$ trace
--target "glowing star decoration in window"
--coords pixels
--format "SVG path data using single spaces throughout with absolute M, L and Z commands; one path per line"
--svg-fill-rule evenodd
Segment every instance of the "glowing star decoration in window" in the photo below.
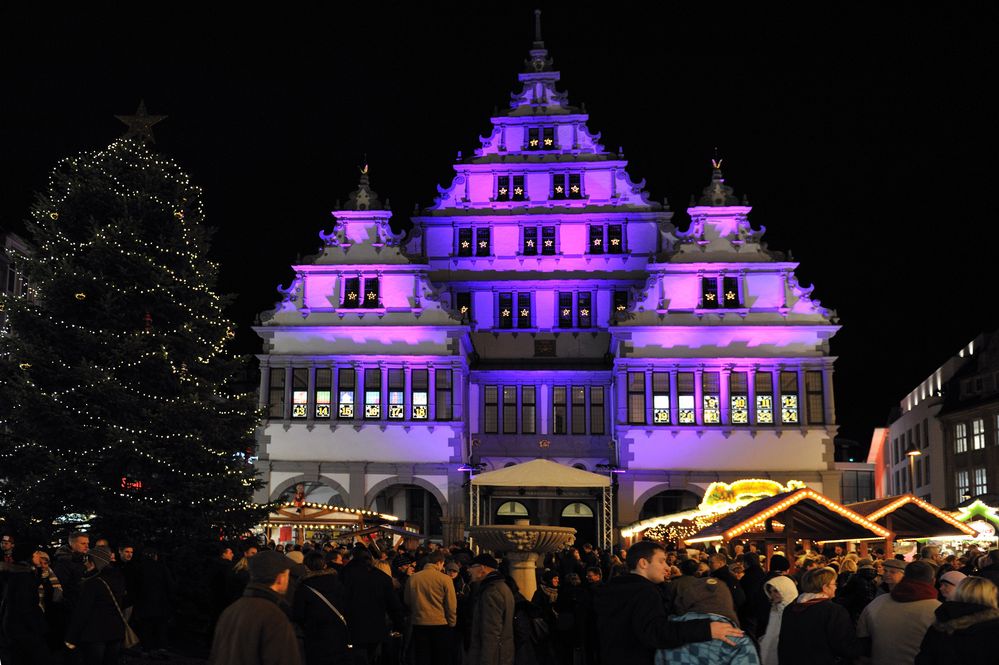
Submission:
M 756 397 L 756 422 L 759 424 L 771 424 L 774 422 L 773 415 L 773 399 L 771 395 L 758 395 Z
M 602 239 L 600 238 L 594 238 L 593 241 L 593 245 L 596 246 L 601 246 L 602 244 Z
M 705 296 L 706 300 L 711 301 L 715 301 L 716 299 L 716 294 L 712 293 L 706 293 Z
M 511 315 L 511 311 L 508 309 L 504 309 L 503 311 L 502 309 L 501 315 L 504 317 L 508 317 Z
M 515 195 L 519 195 L 523 194 L 523 190 L 521 187 L 517 187 L 514 189 L 514 193 Z
M 469 309 L 468 305 L 464 305 L 460 307 L 459 311 L 462 315 L 468 313 Z
M 546 240 L 545 239 L 544 244 L 546 247 L 550 247 L 553 246 L 553 241 L 551 240 Z
M 564 316 L 568 316 L 571 314 L 571 310 L 569 309 L 563 309 L 562 311 L 562 315 Z
M 468 248 L 470 245 L 469 241 L 462 241 L 461 246 L 464 248 Z
M 624 305 L 618 305 L 616 308 L 617 311 L 624 311 L 628 308 Z
M 354 418 L 354 390 L 347 391 L 343 390 L 339 392 L 338 415 L 339 418 Z
M 571 192 L 575 194 L 579 193 L 580 189 L 578 185 L 572 185 L 570 189 Z
M 555 190 L 556 193 L 560 194 L 564 192 L 564 189 L 562 185 L 556 185 Z
M 553 139 L 551 138 L 545 138 L 544 141 L 544 145 L 547 146 L 552 146 L 553 144 Z
M 480 241 L 479 243 L 479 247 L 484 248 L 486 248 L 488 244 L 486 241 Z
M 538 139 L 530 139 L 529 145 L 532 147 L 536 147 L 539 143 Z M 547 145 L 547 141 L 546 139 L 546 143 Z
M 508 192 L 509 190 L 505 187 L 500 187 L 498 191 L 499 191 L 499 194 L 505 196 Z
M 526 243 L 528 247 L 534 247 L 535 245 L 535 241 L 533 240 L 527 240 Z
M 589 315 L 589 310 L 584 308 L 580 310 L 580 312 L 581 316 L 585 316 L 584 317 Z
M 520 315 L 523 317 L 525 317 L 529 316 L 529 310 L 525 309 L 521 309 L 523 310 L 520 310 Z
M 347 294 L 347 297 L 348 301 L 356 301 L 357 299 L 358 294 L 352 291 Z
M 620 239 L 616 238 L 612 238 L 610 241 L 611 245 L 615 246 L 619 246 L 620 244 Z
M 730 302 L 735 301 L 737 296 L 734 292 L 730 291 L 726 291 L 728 292 L 725 292 L 725 298 L 726 302 Z
M 375 300 L 376 296 L 376 294 L 372 292 L 368 292 L 366 295 L 367 300 L 371 301 Z

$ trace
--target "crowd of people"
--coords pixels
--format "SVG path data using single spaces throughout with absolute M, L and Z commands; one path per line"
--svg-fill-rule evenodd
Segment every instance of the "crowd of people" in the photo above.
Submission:
M 465 543 L 392 546 L 384 541 L 349 546 L 332 543 L 280 544 L 248 541 L 220 548 L 206 574 L 211 665 L 603 665 L 717 663 L 779 665 L 838 663 L 909 665 L 999 662 L 994 636 L 999 635 L 999 550 L 942 557 L 938 547 L 925 546 L 911 562 L 876 550 L 869 558 L 834 546 L 766 557 L 751 543 L 692 550 L 647 540 L 612 552 L 584 545 L 548 555 L 537 571 L 537 589 L 528 599 L 509 573 L 509 562 L 487 553 L 475 554 Z M 56 662 L 117 665 L 126 649 L 151 658 L 164 658 L 176 582 L 155 549 L 122 544 L 113 549 L 107 540 L 76 532 L 56 551 L 20 547 L 11 535 L 3 535 L 0 569 L 0 662 L 14 665 Z M 139 646 L 129 645 L 129 625 L 138 633 Z

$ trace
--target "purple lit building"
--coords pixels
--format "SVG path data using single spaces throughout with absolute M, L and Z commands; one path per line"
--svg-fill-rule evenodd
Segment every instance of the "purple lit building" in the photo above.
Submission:
M 276 498 L 305 482 L 310 500 L 391 511 L 450 541 L 462 537 L 469 511 L 468 474 L 542 458 L 595 473 L 615 473 L 612 526 L 697 505 L 708 483 L 756 477 L 802 481 L 838 499 L 841 473 L 834 468 L 833 439 L 836 431 L 829 340 L 838 329 L 833 311 L 823 308 L 795 278 L 797 264 L 768 249 L 748 220 L 751 207 L 734 195 L 717 162 L 683 229 L 674 227 L 672 212 L 631 179 L 623 156 L 605 148 L 587 125 L 588 115 L 557 90 L 559 76 L 538 34 L 508 109 L 490 120 L 492 128 L 473 157 L 454 164 L 455 176 L 429 207 L 413 217 L 413 231 L 405 238 L 392 234 L 388 207 L 371 188 L 366 172 L 327 234 L 320 254 L 295 267 L 296 278 L 256 330 L 264 340 L 260 400 L 268 415 L 261 432 L 259 466 L 268 486 L 259 498 Z M 614 535 L 595 492 L 555 487 L 483 494 L 479 507 L 483 523 L 519 518 L 578 527 L 581 539 L 607 543 Z

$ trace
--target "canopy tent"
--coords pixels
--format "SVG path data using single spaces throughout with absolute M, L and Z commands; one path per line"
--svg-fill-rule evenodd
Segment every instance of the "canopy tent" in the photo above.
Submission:
M 952 516 L 910 493 L 863 502 L 848 504 L 846 507 L 887 528 L 893 534 L 886 544 L 886 551 L 890 551 L 892 541 L 896 538 L 912 539 L 942 536 L 975 536 L 976 531 Z
M 528 488 L 571 488 L 575 489 L 598 488 L 602 490 L 602 510 L 600 522 L 600 542 L 602 548 L 608 549 L 612 546 L 613 512 L 612 484 L 609 477 L 568 466 L 544 459 L 537 459 L 492 471 L 478 474 L 471 477 L 470 506 L 470 525 L 475 526 L 481 524 L 480 505 L 480 488 L 485 487 Z
M 737 510 L 687 539 L 688 543 L 719 541 L 728 541 L 741 536 L 748 538 L 767 541 L 768 559 L 776 542 L 785 544 L 786 552 L 791 553 L 797 540 L 836 541 L 846 540 L 857 541 L 889 538 L 890 533 L 887 529 L 809 488 L 805 488 L 758 500 Z

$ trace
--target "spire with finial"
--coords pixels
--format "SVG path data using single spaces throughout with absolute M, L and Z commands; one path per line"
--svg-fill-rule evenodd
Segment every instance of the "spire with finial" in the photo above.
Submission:
M 544 49 L 544 44 L 541 31 L 541 9 L 534 9 L 535 19 L 535 37 L 533 45 L 535 49 Z
M 349 194 L 346 206 L 346 210 L 381 210 L 385 209 L 378 197 L 378 194 L 371 189 L 369 175 L 369 166 L 365 157 L 365 163 L 360 169 L 360 174 L 358 188 Z
M 526 62 L 528 72 L 540 73 L 541 72 L 550 72 L 553 64 L 552 59 L 548 57 L 548 52 L 542 39 L 541 26 L 541 10 L 537 8 L 534 12 L 535 16 L 535 33 L 532 48 L 529 52 L 530 60 Z
M 138 107 L 133 115 L 115 115 L 115 117 L 127 126 L 127 128 L 121 138 L 130 139 L 135 139 L 141 142 L 156 143 L 152 131 L 152 127 L 166 118 L 168 116 L 162 115 L 148 115 L 145 107 L 144 100 L 140 100 Z
M 723 160 L 718 157 L 717 148 L 715 150 L 715 156 L 711 161 L 713 169 L 711 183 L 703 190 L 700 198 L 697 203 L 701 206 L 712 206 L 714 207 L 739 205 L 739 199 L 735 196 L 733 188 L 725 184 L 725 180 L 721 170 Z

